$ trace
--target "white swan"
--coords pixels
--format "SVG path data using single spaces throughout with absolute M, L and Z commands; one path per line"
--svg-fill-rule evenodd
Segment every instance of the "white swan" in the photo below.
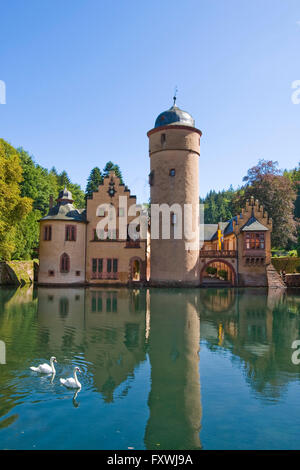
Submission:
M 53 355 L 50 359 L 50 365 L 46 363 L 42 364 L 41 364 L 37 367 L 35 367 L 31 366 L 30 369 L 36 372 L 51 374 L 55 374 L 56 373 L 53 362 L 57 362 L 56 358 Z
M 71 377 L 71 378 L 64 379 L 60 378 L 60 382 L 65 386 L 69 388 L 75 388 L 80 389 L 81 387 L 81 385 L 77 377 L 77 372 L 81 373 L 80 369 L 76 366 L 74 369 L 74 378 Z

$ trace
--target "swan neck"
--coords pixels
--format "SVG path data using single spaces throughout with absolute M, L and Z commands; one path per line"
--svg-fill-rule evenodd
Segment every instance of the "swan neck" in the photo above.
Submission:
M 54 364 L 52 359 L 50 362 L 50 363 L 52 370 L 53 373 L 57 372 L 55 370 Z
M 77 376 L 77 372 L 75 369 L 74 374 L 74 378 L 77 385 L 79 385 L 79 382 Z

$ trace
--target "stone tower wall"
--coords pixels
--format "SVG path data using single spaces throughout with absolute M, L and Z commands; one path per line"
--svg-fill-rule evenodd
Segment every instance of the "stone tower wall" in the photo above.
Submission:
M 174 239 L 174 233 L 175 225 L 171 225 L 171 239 L 163 239 L 160 231 L 160 239 L 151 239 L 151 284 L 194 285 L 199 285 L 199 230 L 198 225 L 199 183 L 199 170 L 200 141 L 201 131 L 187 126 L 172 125 L 156 128 L 148 132 L 150 161 L 150 182 L 151 204 L 169 204 L 167 205 L 179 204 L 182 212 L 182 221 L 184 217 L 184 205 L 190 204 L 192 209 L 189 218 L 194 236 L 190 241 L 184 235 L 184 227 L 182 223 L 183 239 Z M 192 242 L 190 249 L 186 249 L 186 242 Z M 175 176 L 170 176 L 170 170 L 175 170 Z M 175 224 L 180 222 L 178 218 Z

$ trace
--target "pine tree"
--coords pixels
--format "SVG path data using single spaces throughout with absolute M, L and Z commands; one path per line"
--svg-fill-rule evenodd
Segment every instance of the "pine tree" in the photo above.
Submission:
M 102 177 L 101 171 L 98 167 L 94 167 L 91 171 L 88 179 L 85 194 L 85 198 L 91 198 L 93 193 L 94 192 L 98 191 L 98 186 L 102 184 L 103 182 L 103 175 Z
M 123 184 L 125 184 L 124 183 L 121 171 L 119 165 L 113 163 L 113 162 L 110 161 L 106 163 L 106 164 L 103 171 L 103 177 L 108 176 L 110 171 L 114 171 L 116 175 L 120 180 L 120 183 Z

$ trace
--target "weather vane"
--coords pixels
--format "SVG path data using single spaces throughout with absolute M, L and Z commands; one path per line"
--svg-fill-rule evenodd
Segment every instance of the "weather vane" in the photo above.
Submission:
M 174 101 L 173 106 L 177 105 L 176 104 L 177 94 L 178 89 L 176 85 L 173 98 Z

